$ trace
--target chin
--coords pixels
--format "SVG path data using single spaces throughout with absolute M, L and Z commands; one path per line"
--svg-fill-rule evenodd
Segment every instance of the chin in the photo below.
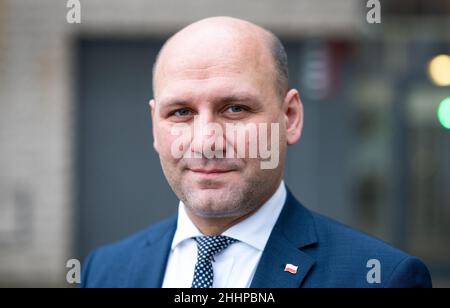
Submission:
M 222 203 L 228 203 L 226 200 L 228 199 L 230 195 L 229 188 L 227 187 L 222 187 L 218 188 L 212 188 L 198 189 L 191 195 L 195 196 L 194 199 L 201 204 L 210 205 L 210 207 L 215 207 L 219 202 Z
M 240 216 L 241 211 L 238 209 L 234 208 L 230 208 L 226 205 L 221 206 L 216 204 L 213 208 L 209 206 L 198 206 L 190 210 L 194 213 L 193 214 L 199 217 L 210 218 L 220 218 L 233 217 Z
M 235 207 L 237 203 L 235 198 L 231 195 L 228 189 L 224 188 L 220 189 L 200 189 L 190 193 L 188 200 L 191 209 L 196 215 L 204 217 L 220 217 L 233 216 L 237 210 L 238 211 L 240 210 Z

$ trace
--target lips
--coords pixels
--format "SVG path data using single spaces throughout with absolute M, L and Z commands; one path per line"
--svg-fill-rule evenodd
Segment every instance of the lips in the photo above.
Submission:
M 189 170 L 193 171 L 192 172 L 208 174 L 216 174 L 225 173 L 233 171 L 234 170 L 226 169 L 207 169 L 197 168 L 193 168 Z

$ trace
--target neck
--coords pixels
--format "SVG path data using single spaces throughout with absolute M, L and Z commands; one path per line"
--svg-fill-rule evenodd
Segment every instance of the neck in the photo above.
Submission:
M 254 210 L 244 215 L 236 217 L 200 217 L 192 213 L 186 208 L 186 212 L 188 216 L 194 224 L 204 235 L 209 236 L 216 236 L 220 235 L 228 229 L 234 225 L 244 220 L 255 212 L 259 209 L 259 207 Z

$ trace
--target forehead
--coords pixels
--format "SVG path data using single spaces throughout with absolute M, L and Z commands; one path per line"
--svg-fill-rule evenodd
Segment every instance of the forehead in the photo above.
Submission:
M 159 107 L 177 105 L 177 104 L 198 103 L 206 102 L 214 105 L 217 104 L 229 102 L 242 102 L 253 103 L 260 102 L 267 96 L 264 92 L 264 88 L 258 87 L 253 84 L 238 82 L 237 79 L 214 78 L 206 82 L 184 81 L 175 82 L 165 87 L 157 100 Z
M 236 97 L 235 101 L 242 101 L 261 100 L 270 95 L 270 85 L 266 79 L 261 74 L 250 71 L 246 71 L 238 67 L 234 68 L 224 67 L 219 67 L 181 71 L 162 79 L 159 89 L 158 97 L 154 96 L 160 103 L 178 101 L 201 102 L 217 102 L 222 101 L 226 97 Z
M 225 35 L 220 35 L 210 38 L 201 38 L 195 37 L 189 40 L 179 40 L 175 43 L 170 45 L 163 51 L 155 71 L 155 96 L 183 88 L 191 88 L 190 91 L 212 88 L 226 88 L 231 86 L 246 88 L 267 88 L 273 74 L 273 67 L 266 46 L 257 40 L 244 39 L 240 37 L 225 37 Z

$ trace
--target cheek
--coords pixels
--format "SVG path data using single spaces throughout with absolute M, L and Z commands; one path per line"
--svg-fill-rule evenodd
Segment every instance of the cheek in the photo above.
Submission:
M 172 145 L 176 140 L 178 138 L 177 136 L 172 134 L 170 128 L 165 127 L 161 125 L 155 132 L 157 136 L 159 153 L 161 159 L 165 161 L 171 161 L 175 160 L 174 156 L 172 154 Z

